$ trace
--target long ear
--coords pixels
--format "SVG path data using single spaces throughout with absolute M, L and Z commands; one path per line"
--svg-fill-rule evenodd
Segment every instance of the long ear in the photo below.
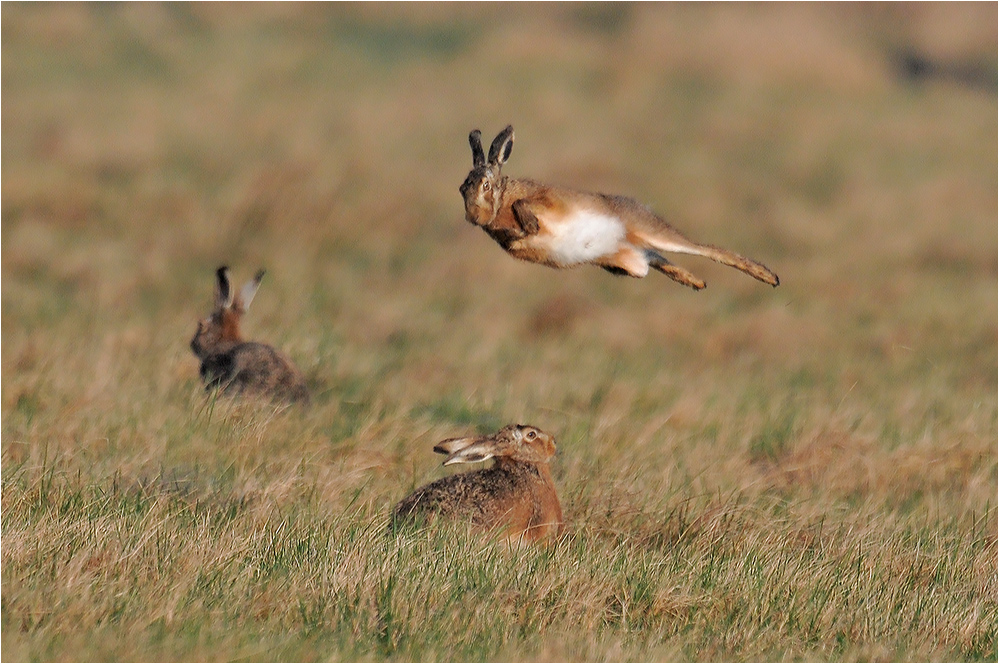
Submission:
M 253 279 L 247 282 L 242 288 L 240 292 L 240 304 L 244 312 L 248 309 L 260 285 L 262 278 L 266 271 L 261 268 L 255 275 Z
M 490 441 L 478 442 L 457 451 L 448 457 L 443 463 L 445 466 L 453 464 L 483 462 L 495 456 L 495 448 Z
M 469 141 L 473 154 L 473 165 L 475 169 L 486 164 L 486 162 L 481 142 L 481 134 L 480 130 L 476 129 L 469 133 Z
M 433 448 L 435 452 L 449 455 L 443 464 L 448 465 L 460 463 L 471 463 L 485 461 L 495 456 L 495 446 L 493 440 L 485 437 L 464 437 L 442 441 Z
M 435 445 L 433 449 L 436 453 L 451 455 L 460 450 L 483 440 L 482 437 L 461 437 L 457 438 L 453 438 L 442 441 Z
M 489 163 L 501 166 L 506 162 L 510 155 L 513 143 L 513 125 L 509 125 L 497 135 L 491 145 L 488 159 Z
M 221 266 L 216 270 L 217 281 L 215 291 L 215 300 L 216 308 L 221 310 L 231 307 L 233 300 L 233 293 L 230 285 L 229 270 L 228 266 Z

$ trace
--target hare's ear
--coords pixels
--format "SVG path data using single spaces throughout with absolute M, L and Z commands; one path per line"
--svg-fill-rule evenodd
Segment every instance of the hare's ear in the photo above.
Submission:
M 217 309 L 225 309 L 231 307 L 233 300 L 233 294 L 230 283 L 229 274 L 229 268 L 226 266 L 220 266 L 216 272 L 217 281 L 215 291 L 215 303 Z
M 249 307 L 260 285 L 262 278 L 266 271 L 261 268 L 255 275 L 253 279 L 247 282 L 242 288 L 240 294 L 240 305 L 245 312 Z
M 494 457 L 494 451 L 493 446 L 488 443 L 477 443 L 456 452 L 448 457 L 443 463 L 445 466 L 453 464 L 482 462 Z
M 509 125 L 497 135 L 491 145 L 488 160 L 490 164 L 494 164 L 501 166 L 505 163 L 511 154 L 513 142 L 513 125 Z
M 475 437 L 460 437 L 458 438 L 453 438 L 442 441 L 437 444 L 433 447 L 434 452 L 447 455 L 451 455 L 460 450 L 476 443 L 482 439 Z
M 434 447 L 435 452 L 449 455 L 443 464 L 448 465 L 460 463 L 471 463 L 485 461 L 495 456 L 495 447 L 491 439 L 480 437 L 467 437 L 465 438 L 449 439 L 441 442 Z
M 473 157 L 473 166 L 476 168 L 483 166 L 486 162 L 481 142 L 481 134 L 480 130 L 476 129 L 469 133 L 469 142 L 472 149 Z

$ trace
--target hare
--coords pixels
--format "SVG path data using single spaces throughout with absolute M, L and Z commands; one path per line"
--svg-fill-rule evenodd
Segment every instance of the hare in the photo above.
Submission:
M 493 467 L 442 478 L 417 490 L 397 504 L 392 515 L 393 524 L 439 515 L 467 520 L 480 529 L 500 529 L 511 542 L 536 542 L 560 534 L 563 528 L 562 513 L 548 464 L 556 449 L 554 437 L 534 427 L 525 425 L 510 425 L 489 436 L 456 438 L 441 441 L 433 451 L 448 455 L 443 465 L 478 462 L 495 458 Z
M 287 401 L 308 401 L 308 392 L 303 377 L 288 358 L 270 346 L 262 343 L 243 341 L 240 331 L 240 323 L 243 315 L 255 296 L 265 271 L 261 269 L 236 295 L 231 288 L 228 267 L 222 266 L 216 270 L 215 307 L 210 317 L 198 322 L 197 330 L 190 344 L 194 353 L 201 361 L 200 374 L 206 385 L 206 391 L 220 386 L 227 393 L 253 393 Z
M 692 242 L 647 207 L 628 197 L 584 192 L 545 185 L 528 179 L 514 179 L 501 175 L 501 168 L 510 156 L 513 142 L 513 128 L 509 125 L 494 138 L 487 158 L 484 154 L 479 129 L 470 132 L 469 140 L 473 155 L 473 167 L 459 190 L 464 198 L 467 221 L 484 229 L 503 249 L 516 258 L 557 268 L 566 268 L 589 263 L 615 274 L 642 278 L 652 268 L 698 291 L 707 285 L 687 270 L 668 261 L 663 253 L 679 253 L 700 255 L 740 270 L 761 281 L 774 286 L 779 284 L 778 276 L 761 264 L 725 249 Z

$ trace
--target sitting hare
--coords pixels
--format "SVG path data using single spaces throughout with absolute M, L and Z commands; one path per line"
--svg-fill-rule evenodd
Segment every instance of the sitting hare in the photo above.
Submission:
M 308 401 L 308 393 L 303 377 L 288 358 L 270 346 L 262 343 L 243 341 L 240 331 L 241 319 L 255 295 L 265 271 L 260 269 L 252 280 L 246 283 L 238 295 L 231 290 L 228 267 L 222 266 L 216 272 L 215 309 L 208 318 L 199 322 L 196 333 L 191 342 L 192 351 L 201 361 L 200 374 L 208 390 L 219 387 L 228 393 L 253 393 L 288 401 Z
M 433 451 L 448 455 L 443 465 L 477 462 L 495 458 L 493 467 L 442 478 L 419 489 L 398 503 L 393 512 L 392 524 L 438 515 L 467 520 L 477 527 L 490 530 L 498 528 L 512 541 L 535 542 L 561 533 L 563 525 L 561 509 L 548 464 L 556 449 L 554 437 L 532 426 L 510 425 L 489 436 L 448 439 L 436 445 Z
M 615 274 L 644 277 L 652 267 L 680 283 L 700 291 L 706 283 L 685 269 L 668 262 L 663 253 L 680 253 L 700 255 L 740 270 L 774 287 L 779 284 L 778 276 L 761 264 L 725 249 L 692 242 L 644 205 L 628 197 L 584 192 L 545 185 L 531 180 L 510 178 L 501 175 L 501 168 L 510 156 L 513 142 L 513 127 L 509 125 L 495 137 L 486 158 L 481 143 L 481 132 L 475 129 L 468 135 L 473 154 L 473 168 L 460 188 L 465 204 L 467 221 L 483 228 L 503 249 L 516 258 L 557 268 L 565 268 L 591 263 Z

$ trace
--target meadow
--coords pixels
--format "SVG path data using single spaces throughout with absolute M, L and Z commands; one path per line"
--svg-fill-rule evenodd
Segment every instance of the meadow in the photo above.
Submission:
M 2 660 L 587 660 L 997 660 L 998 486 L 997 17 L 996 4 L 853 5 L 5 4 L 2 8 Z M 781 275 L 777 290 L 699 257 L 675 257 L 709 284 L 697 293 L 656 274 L 635 281 L 588 267 L 562 272 L 513 260 L 464 219 L 459 187 L 471 165 L 467 133 L 478 126 L 488 138 L 510 122 L 517 132 L 507 174 L 636 197 L 693 238 L 751 255 Z M 553 473 L 568 525 L 552 546 L 511 549 L 454 525 L 392 536 L 386 528 L 391 507 L 414 488 L 449 473 L 431 447 L 443 439 L 514 423 L 531 423 L 557 436 Z M 305 373 L 314 397 L 309 408 L 206 396 L 188 342 L 212 303 L 213 270 L 229 264 L 237 283 L 268 269 L 243 331 L 285 351 Z M 935 66 L 913 67 L 911 52 Z

